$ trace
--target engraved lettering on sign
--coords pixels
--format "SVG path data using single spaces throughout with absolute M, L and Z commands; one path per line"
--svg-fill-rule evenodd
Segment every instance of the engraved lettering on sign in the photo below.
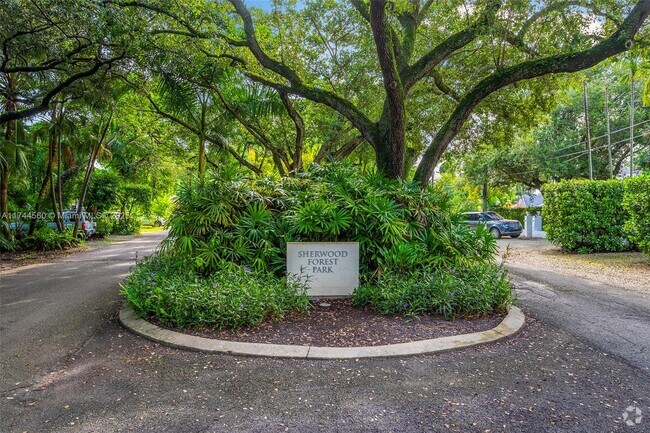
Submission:
M 358 264 L 359 258 L 358 243 L 341 242 L 343 243 L 287 243 L 287 273 L 299 275 L 306 281 L 310 288 L 309 295 L 314 296 L 338 296 L 349 295 L 358 284 Z

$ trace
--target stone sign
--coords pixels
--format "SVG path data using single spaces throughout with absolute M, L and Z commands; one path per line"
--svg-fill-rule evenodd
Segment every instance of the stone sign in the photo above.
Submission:
M 359 244 L 355 242 L 326 243 L 288 242 L 287 247 L 287 270 L 288 274 L 302 275 L 308 282 L 309 288 L 308 295 L 314 297 L 328 297 L 349 296 L 359 283 Z

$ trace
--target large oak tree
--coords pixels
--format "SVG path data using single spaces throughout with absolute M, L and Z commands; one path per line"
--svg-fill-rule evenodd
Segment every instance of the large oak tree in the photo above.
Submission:
M 440 159 L 480 103 L 503 88 L 546 75 L 584 70 L 631 48 L 650 10 L 650 0 L 639 0 L 633 5 L 616 2 L 551 1 L 547 2 L 507 2 L 496 0 L 465 2 L 350 0 L 352 12 L 337 4 L 322 12 L 321 18 L 310 16 L 310 4 L 302 11 L 284 9 L 282 20 L 292 19 L 302 27 L 311 22 L 311 28 L 299 30 L 296 26 L 278 25 L 273 29 L 273 21 L 257 11 L 255 19 L 242 0 L 229 0 L 237 16 L 230 33 L 218 33 L 213 35 L 229 47 L 221 55 L 234 59 L 233 63 L 254 81 L 329 106 L 347 119 L 374 149 L 378 169 L 393 179 L 407 175 L 408 149 L 406 137 L 411 119 L 410 105 L 417 88 L 431 82 L 438 94 L 445 97 L 446 110 L 432 110 L 438 121 L 420 123 L 420 128 L 435 125 L 435 130 L 426 131 L 429 136 L 414 174 L 415 181 L 427 182 Z M 333 14 L 343 21 L 342 13 L 355 12 L 361 24 L 353 26 L 360 36 L 340 40 L 337 47 L 336 35 L 325 34 L 323 21 Z M 345 95 L 345 73 L 364 73 L 367 85 L 381 105 L 377 111 L 353 94 Z M 291 41 L 291 33 L 307 36 L 318 34 L 330 53 L 312 54 L 300 51 L 300 47 Z M 312 56 L 323 62 L 337 63 L 347 53 L 358 54 L 339 67 L 339 73 L 321 74 L 303 63 Z M 367 52 L 372 49 L 375 64 L 368 63 Z M 374 46 L 364 45 L 364 33 Z M 431 92 L 431 105 L 438 103 Z

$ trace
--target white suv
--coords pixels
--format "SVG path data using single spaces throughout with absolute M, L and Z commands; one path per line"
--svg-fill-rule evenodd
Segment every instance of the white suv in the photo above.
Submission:
M 80 216 L 81 218 L 79 222 L 79 230 L 85 233 L 86 237 L 90 237 L 95 234 L 96 228 L 96 223 L 94 222 L 91 214 L 87 212 L 82 212 Z M 62 211 L 63 222 L 68 229 L 73 229 L 77 216 L 77 211 Z M 56 230 L 57 226 L 55 221 L 49 223 L 46 225 Z

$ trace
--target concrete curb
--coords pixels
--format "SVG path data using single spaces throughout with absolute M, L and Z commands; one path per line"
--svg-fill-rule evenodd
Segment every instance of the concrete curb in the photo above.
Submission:
M 259 356 L 285 358 L 324 359 L 341 359 L 402 356 L 437 353 L 464 348 L 497 341 L 515 334 L 521 329 L 525 322 L 525 317 L 519 308 L 512 306 L 508 314 L 498 326 L 486 331 L 390 345 L 355 347 L 327 347 L 249 343 L 217 340 L 193 336 L 163 329 L 138 317 L 129 305 L 125 304 L 119 314 L 120 323 L 126 328 L 134 333 L 161 344 L 183 349 L 213 353 L 224 353 L 238 355 Z

